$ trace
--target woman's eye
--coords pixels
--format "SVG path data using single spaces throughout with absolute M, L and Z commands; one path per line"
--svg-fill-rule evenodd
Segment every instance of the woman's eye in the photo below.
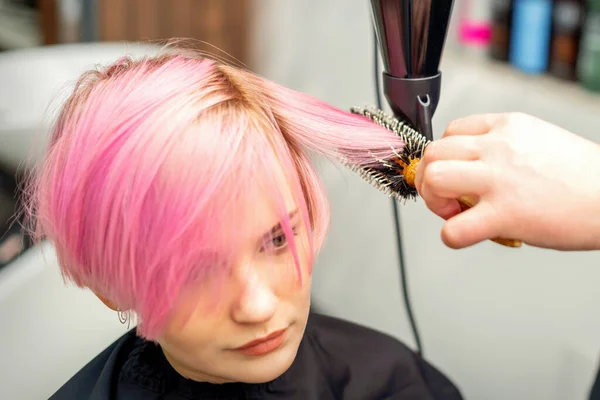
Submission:
M 284 251 L 288 246 L 288 239 L 284 233 L 279 233 L 278 235 L 272 236 L 266 240 L 261 248 L 261 252 L 277 252 Z M 297 228 L 293 226 L 292 233 L 295 237 L 297 234 Z
M 271 243 L 274 249 L 277 250 L 281 249 L 287 245 L 287 239 L 285 234 L 281 234 L 272 238 Z

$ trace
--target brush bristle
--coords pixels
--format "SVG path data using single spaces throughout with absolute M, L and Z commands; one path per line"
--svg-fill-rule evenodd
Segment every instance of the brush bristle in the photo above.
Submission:
M 393 132 L 402 139 L 405 145 L 402 149 L 397 151 L 396 155 L 398 160 L 386 160 L 374 159 L 380 165 L 366 168 L 353 165 L 347 165 L 347 167 L 356 172 L 364 179 L 379 190 L 391 197 L 393 197 L 397 200 L 417 199 L 418 193 L 416 188 L 408 184 L 405 180 L 402 171 L 404 167 L 397 161 L 399 160 L 407 165 L 410 164 L 410 159 L 420 159 L 429 141 L 417 131 L 411 127 L 408 123 L 388 114 L 381 110 L 373 107 L 354 107 L 350 109 L 352 113 L 361 115 L 371 120 L 375 123 Z

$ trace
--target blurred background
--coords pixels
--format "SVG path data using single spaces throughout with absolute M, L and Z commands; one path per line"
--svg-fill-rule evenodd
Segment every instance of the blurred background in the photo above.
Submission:
M 63 284 L 51 245 L 30 248 L 11 217 L 20 205 L 15 190 L 27 170 L 37 161 L 33 148 L 42 148 L 54 109 L 82 71 L 127 55 L 152 54 L 162 42 L 174 37 L 194 38 L 201 49 L 223 55 L 216 47 L 271 80 L 318 97 L 342 108 L 375 103 L 374 41 L 369 0 L 0 0 L 0 399 L 44 399 L 128 328 L 88 292 Z M 438 235 L 443 224 L 418 201 L 401 205 L 402 239 L 410 294 L 426 357 L 454 380 L 467 399 L 585 399 L 595 376 L 600 352 L 600 258 L 597 253 L 566 253 L 529 248 L 511 250 L 488 242 L 457 252 L 444 247 Z M 442 64 L 443 82 L 441 99 L 434 121 L 435 138 L 441 136 L 445 124 L 458 117 L 481 112 L 521 111 L 533 114 L 600 143 L 600 1 L 562 0 L 458 0 L 455 6 Z M 315 270 L 313 301 L 317 310 L 376 328 L 395 337 L 414 348 L 415 343 L 403 304 L 390 200 L 339 166 L 320 162 L 320 170 L 331 199 L 333 218 L 330 238 Z

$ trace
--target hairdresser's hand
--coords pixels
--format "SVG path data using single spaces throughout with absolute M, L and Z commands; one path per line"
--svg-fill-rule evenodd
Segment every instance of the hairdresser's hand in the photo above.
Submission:
M 600 146 L 553 125 L 528 115 L 516 113 L 472 116 L 452 122 L 448 127 L 442 139 L 432 142 L 427 148 L 418 169 L 416 180 L 417 189 L 429 208 L 447 221 L 443 227 L 442 236 L 444 243 L 452 248 L 463 248 L 487 239 L 498 237 L 521 240 L 531 245 L 562 250 L 577 250 L 600 249 Z M 474 208 L 461 213 L 455 198 L 468 194 L 480 199 Z

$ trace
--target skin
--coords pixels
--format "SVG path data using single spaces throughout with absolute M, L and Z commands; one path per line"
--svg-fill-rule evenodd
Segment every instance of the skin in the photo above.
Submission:
M 431 211 L 447 220 L 442 230 L 442 239 L 447 246 L 457 249 L 464 248 L 494 237 L 518 239 L 532 246 L 562 250 L 587 250 L 600 249 L 600 149 L 599 145 L 542 120 L 520 113 L 476 115 L 454 121 L 447 128 L 442 138 L 428 145 L 423 158 L 417 169 L 416 184 L 417 189 Z M 479 199 L 479 203 L 471 209 L 461 213 L 455 198 L 468 194 Z
M 257 383 L 271 381 L 285 372 L 294 360 L 305 329 L 310 307 L 311 274 L 307 230 L 290 189 L 283 177 L 279 177 L 287 212 L 292 215 L 290 222 L 294 233 L 294 240 L 301 266 L 301 282 L 298 277 L 291 247 L 281 230 L 270 236 L 266 246 L 264 238 L 282 219 L 265 195 L 266 191 L 257 190 L 251 211 L 248 215 L 249 234 L 245 238 L 229 274 L 218 288 L 218 282 L 204 281 L 198 287 L 192 288 L 181 295 L 181 308 L 173 311 L 173 315 L 158 342 L 171 366 L 183 377 L 197 381 L 220 384 L 230 382 Z M 283 345 L 271 353 L 260 356 L 249 356 L 233 349 L 283 328 L 287 329 Z M 99 295 L 101 301 L 114 310 L 118 308 L 109 300 Z M 213 301 L 218 290 L 218 302 Z

